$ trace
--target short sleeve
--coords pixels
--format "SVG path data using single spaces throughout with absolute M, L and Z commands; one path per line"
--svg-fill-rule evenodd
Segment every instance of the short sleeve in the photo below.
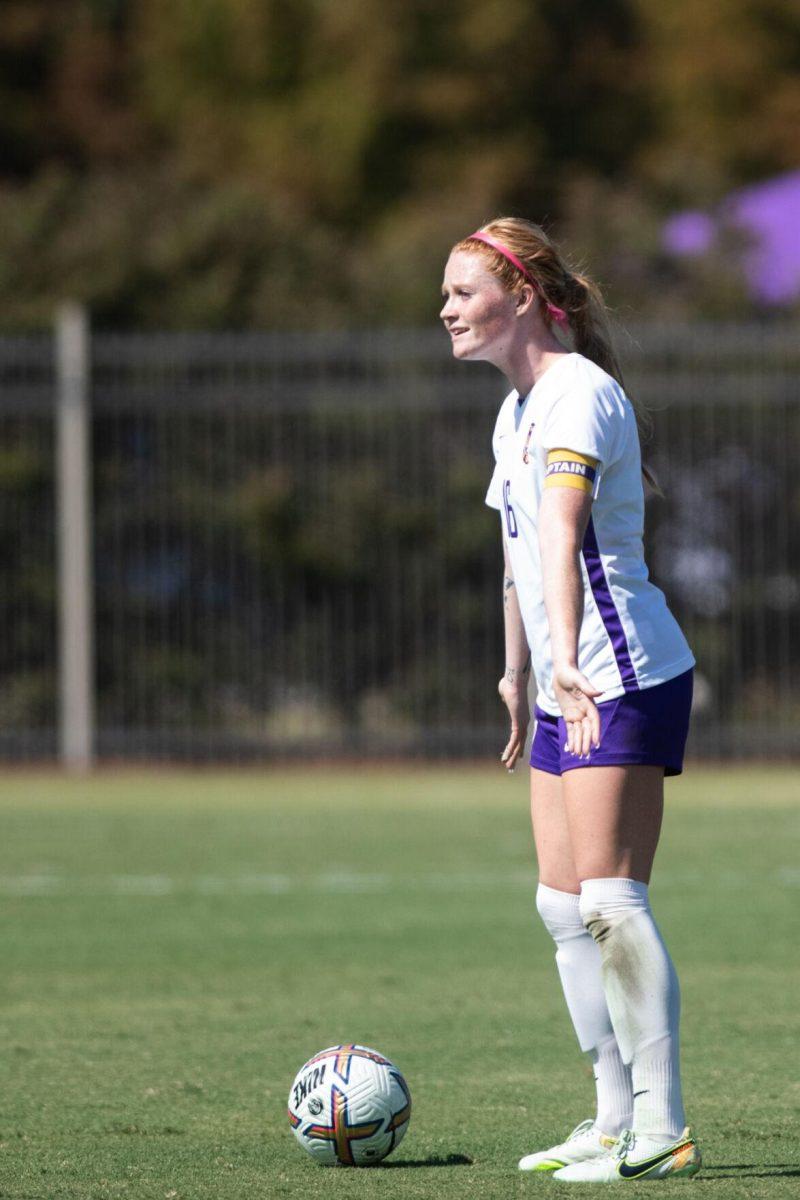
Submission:
M 500 470 L 499 464 L 496 464 L 485 499 L 486 505 L 501 511 L 503 502 L 502 483 L 502 474 Z
M 568 390 L 554 402 L 546 418 L 541 435 L 544 450 L 566 449 L 597 460 L 601 469 L 607 469 L 617 458 L 624 416 L 619 399 L 604 390 L 583 387 Z
M 498 510 L 502 510 L 503 504 L 503 473 L 499 464 L 501 443 L 504 435 L 508 432 L 505 427 L 504 420 L 509 404 L 515 401 L 516 393 L 511 393 L 504 401 L 498 413 L 492 436 L 492 449 L 495 461 L 495 466 L 485 498 L 485 502 L 488 506 Z

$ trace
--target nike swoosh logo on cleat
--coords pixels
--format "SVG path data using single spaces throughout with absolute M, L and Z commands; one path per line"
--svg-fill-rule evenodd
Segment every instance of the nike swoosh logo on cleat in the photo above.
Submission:
M 680 1151 L 690 1146 L 691 1141 L 678 1146 L 674 1146 L 669 1149 L 642 1162 L 629 1164 L 625 1159 L 618 1164 L 618 1170 L 620 1177 L 628 1179 L 635 1178 L 653 1169 Z

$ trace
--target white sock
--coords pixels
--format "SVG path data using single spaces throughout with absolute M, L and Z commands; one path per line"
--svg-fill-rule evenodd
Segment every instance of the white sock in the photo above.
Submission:
M 580 911 L 580 897 L 539 884 L 536 898 L 537 908 L 546 927 L 556 943 L 556 961 L 567 1005 L 581 1050 L 591 1053 L 597 1093 L 596 1125 L 606 1134 L 615 1135 L 632 1123 L 632 1086 L 629 1068 L 623 1063 L 612 1025 L 602 981 L 600 951 L 584 925 Z
M 630 1067 L 623 1062 L 617 1040 L 613 1033 L 591 1052 L 597 1099 L 596 1126 L 605 1133 L 616 1136 L 624 1129 L 631 1127 L 633 1118 L 633 1089 Z
M 668 1141 L 678 1137 L 685 1126 L 679 1071 L 679 1037 L 680 993 L 675 969 L 650 911 L 647 884 L 624 878 L 587 879 L 582 883 L 580 910 L 584 923 L 600 948 L 603 982 L 609 1010 L 623 1060 L 631 1066 L 633 1089 L 633 1129 L 638 1134 Z

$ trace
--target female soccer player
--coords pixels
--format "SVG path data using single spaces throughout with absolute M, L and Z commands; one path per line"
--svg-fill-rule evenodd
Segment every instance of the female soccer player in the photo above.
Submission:
M 596 1117 L 580 1124 L 562 1144 L 521 1158 L 522 1171 L 551 1171 L 558 1180 L 610 1182 L 694 1175 L 700 1167 L 700 1152 L 684 1117 L 678 1059 L 679 991 L 675 970 L 651 913 L 647 890 L 662 820 L 664 775 L 680 774 L 688 728 L 694 658 L 661 593 L 648 579 L 642 544 L 644 502 L 637 416 L 622 387 L 598 290 L 588 279 L 571 271 L 541 228 L 523 220 L 502 217 L 456 244 L 445 265 L 442 317 L 458 360 L 492 362 L 513 387 L 500 409 L 492 441 L 496 464 L 486 500 L 501 513 L 505 562 L 504 596 L 506 669 L 498 688 L 511 716 L 511 735 L 501 760 L 511 772 L 523 751 L 529 718 L 526 682 L 532 661 L 538 689 L 531 759 L 531 808 L 539 871 L 537 908 L 556 945 L 556 964 L 580 1046 L 592 1056 L 597 1095 Z

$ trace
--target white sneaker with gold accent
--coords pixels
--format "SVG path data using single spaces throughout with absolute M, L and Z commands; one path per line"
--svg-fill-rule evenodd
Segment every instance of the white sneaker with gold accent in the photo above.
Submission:
M 701 1153 L 688 1125 L 679 1138 L 669 1142 L 661 1141 L 648 1136 L 636 1135 L 630 1130 L 623 1131 L 612 1151 L 602 1158 L 566 1165 L 554 1172 L 553 1179 L 568 1182 L 580 1182 L 617 1183 L 632 1180 L 655 1180 L 668 1178 L 691 1177 L 699 1171 L 701 1166 Z
M 548 1149 L 525 1156 L 519 1162 L 519 1170 L 526 1171 L 553 1172 L 572 1164 L 579 1164 L 607 1157 L 616 1145 L 617 1139 L 600 1131 L 591 1118 L 579 1124 L 564 1142 Z

